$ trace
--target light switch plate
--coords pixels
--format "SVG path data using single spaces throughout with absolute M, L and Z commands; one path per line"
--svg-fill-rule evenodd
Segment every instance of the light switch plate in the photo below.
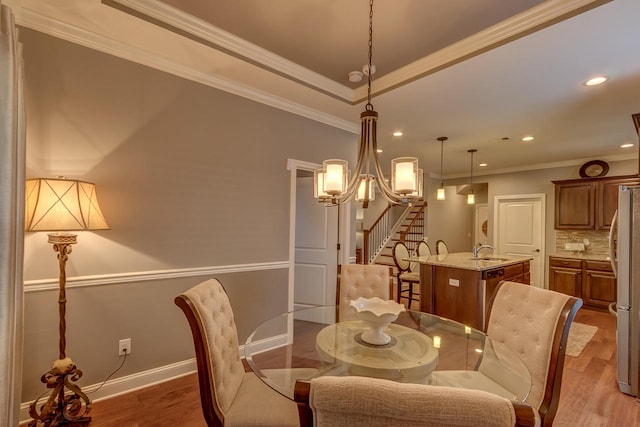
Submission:
M 457 279 L 449 279 L 449 285 L 452 286 L 459 287 L 459 280 Z

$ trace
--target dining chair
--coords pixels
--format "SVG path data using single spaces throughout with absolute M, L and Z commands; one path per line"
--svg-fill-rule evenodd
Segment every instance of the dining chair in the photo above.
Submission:
M 419 301 L 419 298 L 414 298 L 414 286 L 420 284 L 420 277 L 419 272 L 416 267 L 420 267 L 418 263 L 414 263 L 414 271 L 411 271 L 412 263 L 407 260 L 410 256 L 410 253 L 406 245 L 401 242 L 397 242 L 394 246 L 392 252 L 394 262 L 398 271 L 396 276 L 397 286 L 397 302 L 399 303 L 403 293 L 407 294 L 408 303 L 407 305 L 410 310 L 412 301 Z M 407 285 L 406 289 L 404 286 L 405 282 Z
M 448 247 L 446 243 L 442 240 L 437 240 L 436 245 L 436 253 L 439 255 L 445 255 L 449 253 Z
M 439 387 L 419 384 L 403 383 L 375 378 L 352 376 L 343 377 L 323 376 L 307 381 L 297 381 L 296 386 L 295 399 L 298 404 L 301 427 L 323 426 L 340 427 L 379 427 L 395 425 L 406 427 L 429 426 L 488 427 L 535 426 L 535 413 L 531 407 L 484 391 L 449 387 Z
M 577 310 L 583 305 L 581 299 L 553 291 L 514 282 L 504 281 L 499 284 L 489 305 L 489 315 L 487 320 L 486 333 L 493 341 L 501 342 L 524 362 L 531 376 L 531 389 L 526 402 L 537 410 L 542 426 L 551 426 L 558 407 L 568 334 Z M 504 369 L 495 369 L 492 359 L 501 355 L 494 350 L 486 349 L 476 371 L 435 371 L 430 380 L 442 385 L 464 387 L 476 387 L 493 392 L 507 398 L 513 397 L 511 390 L 518 386 L 516 378 Z
M 432 253 L 430 248 L 427 242 L 423 240 L 421 240 L 418 244 L 416 250 L 416 254 L 419 256 L 430 256 Z
M 352 320 L 357 318 L 355 309 L 349 305 L 350 301 L 362 297 L 367 298 L 378 297 L 384 300 L 392 299 L 392 294 L 393 284 L 392 280 L 393 276 L 392 268 L 387 266 L 371 264 L 366 265 L 362 264 L 346 264 L 338 266 L 338 276 L 336 294 L 336 304 L 337 308 L 336 315 L 336 321 Z
M 210 279 L 188 290 L 175 298 L 175 303 L 184 313 L 187 319 L 192 333 L 195 349 L 201 404 L 204 417 L 208 426 L 299 426 L 299 421 L 296 403 L 281 395 L 262 382 L 254 373 L 245 371 L 240 357 L 237 332 L 232 309 L 226 292 L 218 280 Z

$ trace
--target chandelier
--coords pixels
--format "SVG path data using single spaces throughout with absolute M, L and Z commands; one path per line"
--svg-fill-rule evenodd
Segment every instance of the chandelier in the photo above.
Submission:
M 373 17 L 373 0 L 370 0 L 368 56 L 368 65 L 364 67 L 368 80 L 367 103 L 365 107 L 365 111 L 361 113 L 361 128 L 359 148 L 357 162 L 353 175 L 349 178 L 348 161 L 337 159 L 324 160 L 322 169 L 314 171 L 314 197 L 323 203 L 334 204 L 341 204 L 354 198 L 363 203 L 363 208 L 367 208 L 369 202 L 375 199 L 376 185 L 383 196 L 392 204 L 406 204 L 423 199 L 423 170 L 418 168 L 418 159 L 414 157 L 404 157 L 393 159 L 391 163 L 391 186 L 385 180 L 379 160 L 377 144 L 377 124 L 378 114 L 371 103 L 372 61 Z

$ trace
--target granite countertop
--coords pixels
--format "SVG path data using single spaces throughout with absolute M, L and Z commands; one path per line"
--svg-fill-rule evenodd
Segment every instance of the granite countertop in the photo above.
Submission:
M 603 261 L 610 262 L 610 257 L 606 255 L 601 254 L 597 254 L 574 251 L 559 251 L 549 255 L 550 257 L 565 258 L 571 259 L 586 260 Z
M 424 256 L 410 259 L 413 261 L 417 261 L 423 264 L 463 269 L 469 270 L 482 271 L 488 270 L 524 262 L 534 258 L 527 256 L 517 256 L 497 254 L 493 254 L 487 255 L 484 250 L 479 256 L 483 258 L 491 258 L 488 260 L 474 260 L 472 252 L 451 253 L 444 255 L 436 255 Z

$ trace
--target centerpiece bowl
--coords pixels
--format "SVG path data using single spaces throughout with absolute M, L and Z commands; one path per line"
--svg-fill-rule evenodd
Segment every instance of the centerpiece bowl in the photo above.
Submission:
M 406 310 L 403 304 L 400 304 L 392 300 L 384 300 L 378 297 L 368 298 L 359 297 L 358 299 L 350 301 L 350 306 L 354 307 L 357 313 L 358 318 L 368 324 L 369 329 L 361 334 L 361 339 L 368 344 L 377 345 L 383 345 L 387 344 L 391 341 L 391 337 L 383 331 L 391 323 L 397 319 L 398 315 Z

